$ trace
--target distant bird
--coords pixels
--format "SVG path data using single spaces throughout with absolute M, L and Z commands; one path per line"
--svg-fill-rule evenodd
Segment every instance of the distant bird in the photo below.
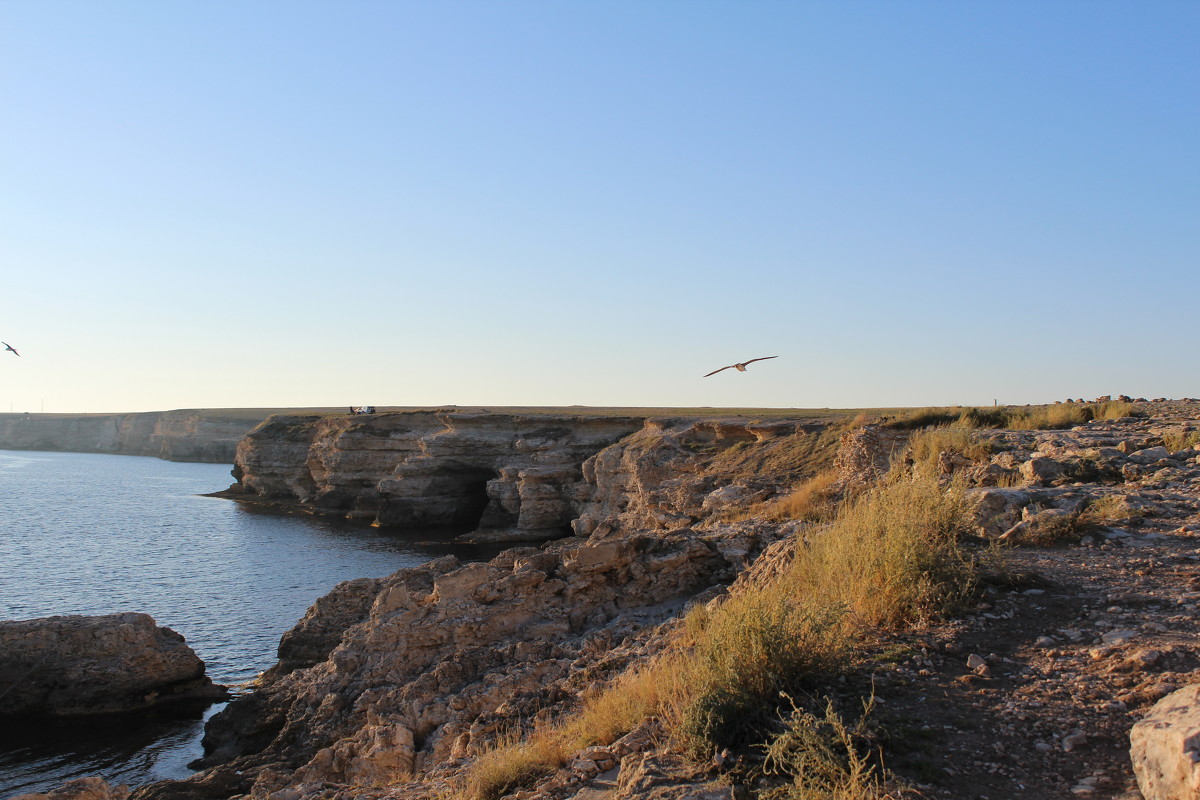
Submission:
M 19 352 L 9 344 L 5 342 L 0 341 L 0 344 L 3 344 L 6 350 L 11 352 L 15 355 L 19 357 L 20 356 Z
M 740 372 L 745 372 L 747 365 L 754 362 L 779 357 L 777 356 L 770 356 L 768 357 L 762 357 L 726 366 L 702 376 L 704 377 L 708 377 L 724 370 L 727 369 L 733 368 Z

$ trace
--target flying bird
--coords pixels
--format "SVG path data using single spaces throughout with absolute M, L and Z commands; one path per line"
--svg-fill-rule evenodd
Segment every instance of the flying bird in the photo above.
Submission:
M 703 377 L 708 377 L 724 370 L 727 369 L 733 368 L 740 372 L 745 372 L 747 365 L 754 362 L 779 357 L 777 356 L 770 356 L 768 357 L 762 357 L 726 366 L 704 375 Z
M 3 344 L 6 350 L 11 352 L 15 355 L 19 357 L 20 356 L 19 352 L 9 344 L 5 342 L 0 341 L 0 344 Z

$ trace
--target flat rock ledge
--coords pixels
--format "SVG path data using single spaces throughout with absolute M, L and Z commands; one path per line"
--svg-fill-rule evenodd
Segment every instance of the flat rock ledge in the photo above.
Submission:
M 183 636 L 167 627 L 159 627 L 152 617 L 141 612 L 98 616 L 58 616 L 20 621 L 0 621 L 0 716 L 71 716 L 140 710 L 168 702 L 225 699 L 228 691 L 205 676 L 205 664 L 186 644 Z
M 1133 726 L 1130 735 L 1132 760 L 1140 791 L 1145 800 L 1194 800 L 1200 796 L 1200 684 L 1194 684 L 1170 694 L 1159 701 L 1143 719 Z

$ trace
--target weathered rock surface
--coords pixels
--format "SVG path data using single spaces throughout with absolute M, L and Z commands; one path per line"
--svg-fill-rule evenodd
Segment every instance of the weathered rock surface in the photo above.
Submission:
M 478 531 L 494 539 L 542 539 L 563 536 L 575 515 L 575 495 L 584 460 L 643 425 L 640 418 L 525 415 L 464 412 L 402 412 L 353 417 L 273 417 L 239 443 L 234 474 L 239 480 L 229 491 L 238 496 L 279 501 L 393 527 L 447 527 Z
M 39 715 L 65 716 L 130 711 L 173 701 L 223 698 L 226 692 L 204 676 L 205 666 L 179 634 L 166 627 L 158 627 L 151 616 L 135 612 L 104 616 L 61 616 L 19 621 L 0 622 L 0 716 Z
M 242 773 L 259 774 L 252 794 L 266 796 L 289 781 L 331 781 L 371 787 L 468 754 L 503 730 L 522 725 L 537 710 L 574 697 L 579 667 L 602 657 L 608 671 L 654 650 L 645 641 L 622 657 L 612 649 L 627 637 L 636 637 L 679 612 L 683 599 L 734 576 L 744 553 L 762 546 L 751 533 L 728 531 L 701 536 L 691 532 L 559 545 L 548 551 L 529 547 L 506 551 L 491 562 L 461 566 L 451 556 L 382 579 L 366 617 L 348 628 L 328 659 L 312 667 L 268 673 L 252 696 L 236 700 L 211 721 L 205 737 L 206 765 L 223 764 Z
M 1171 694 L 1158 701 L 1146 716 L 1134 725 L 1130 734 L 1130 753 L 1139 788 L 1145 800 L 1194 800 L 1200 796 L 1200 684 L 1194 684 Z
M 219 411 L 206 412 L 187 410 L 123 414 L 73 415 L 51 414 L 0 414 L 0 449 L 85 452 L 151 456 L 169 460 L 217 463 L 232 463 L 238 441 L 265 417 L 222 416 Z

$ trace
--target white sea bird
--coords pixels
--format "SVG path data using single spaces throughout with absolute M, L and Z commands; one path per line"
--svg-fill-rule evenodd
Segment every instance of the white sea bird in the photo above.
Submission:
M 19 352 L 9 344 L 5 342 L 0 341 L 0 344 L 3 344 L 6 350 L 11 352 L 15 355 L 19 357 L 20 356 Z
M 708 377 L 724 370 L 727 369 L 733 368 L 740 372 L 745 372 L 747 365 L 754 362 L 779 357 L 777 356 L 769 356 L 767 357 L 762 357 L 726 366 L 704 375 L 703 377 Z

